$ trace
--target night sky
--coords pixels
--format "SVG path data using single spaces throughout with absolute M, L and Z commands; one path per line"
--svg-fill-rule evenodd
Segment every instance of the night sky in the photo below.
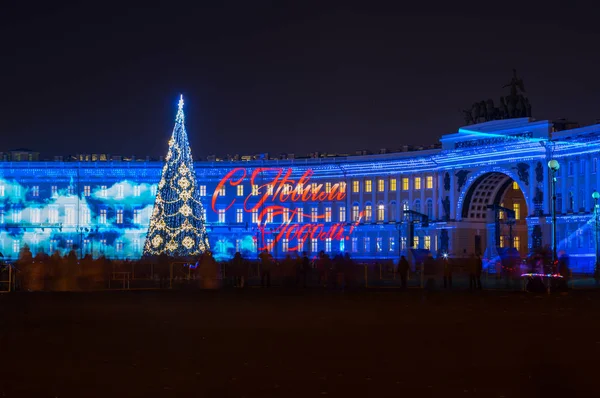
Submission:
M 430 144 L 464 124 L 460 109 L 470 109 L 473 102 L 508 94 L 502 86 L 510 81 L 514 67 L 523 79 L 537 119 L 569 118 L 589 125 L 600 116 L 600 30 L 597 20 L 598 11 L 580 6 L 576 8 L 529 7 L 519 2 L 478 2 L 463 8 L 423 2 L 423 8 L 379 7 L 373 2 L 354 6 L 352 2 L 254 1 L 216 1 L 217 5 L 178 6 L 175 2 L 164 2 L 161 8 L 127 6 L 124 2 L 73 2 L 61 4 L 4 1 L 0 16 L 1 61 L 0 66 L 0 151 L 26 146 L 44 154 L 102 153 L 164 156 L 174 120 L 179 92 L 185 96 L 188 133 L 196 160 L 209 154 L 285 152 L 301 155 L 312 151 L 351 152 L 361 149 L 397 148 L 404 144 Z

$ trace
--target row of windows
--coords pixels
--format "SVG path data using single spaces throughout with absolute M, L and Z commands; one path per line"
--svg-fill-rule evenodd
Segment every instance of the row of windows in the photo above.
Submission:
M 58 206 L 51 205 L 44 216 L 40 208 L 31 208 L 24 211 L 20 210 L 13 210 L 10 222 L 15 223 L 19 223 L 23 221 L 23 213 L 26 212 L 29 222 L 33 224 L 38 224 L 44 222 L 53 224 L 62 223 L 66 225 L 75 225 L 77 218 L 77 209 L 73 206 L 67 206 L 64 210 L 64 217 L 61 219 Z M 87 207 L 80 208 L 79 217 L 80 223 L 85 225 L 91 223 L 91 214 Z M 96 219 L 98 224 L 107 224 L 108 208 L 101 208 Z M 133 209 L 132 216 L 132 222 L 135 224 L 141 224 L 143 209 Z M 124 221 L 124 209 L 116 209 L 115 214 L 115 222 L 122 225 Z M 4 209 L 0 209 L 0 224 L 4 224 L 7 222 Z M 150 210 L 148 210 L 147 219 L 150 215 Z
M 81 241 L 82 245 L 82 252 L 85 254 L 91 254 L 92 250 L 96 253 L 104 254 L 107 250 L 107 239 L 99 239 L 94 243 L 89 239 L 84 239 Z M 59 244 L 59 241 L 55 239 L 50 240 L 47 247 L 42 247 L 38 246 L 37 236 L 34 236 L 32 240 L 23 243 L 27 243 L 32 251 L 32 252 L 36 252 L 40 249 L 47 249 L 49 253 L 51 253 L 62 248 Z M 139 254 L 141 253 L 143 241 L 139 239 L 133 239 L 132 244 L 133 254 Z M 14 239 L 12 242 L 12 252 L 17 255 L 23 246 L 20 240 Z M 124 242 L 120 239 L 115 241 L 114 249 L 116 253 L 123 253 L 125 248 Z M 75 248 L 78 243 L 71 239 L 66 239 L 64 242 L 64 248 L 69 251 Z M 2 252 L 3 250 L 4 242 L 2 242 Z
M 568 161 L 568 176 L 573 176 L 575 172 L 574 171 L 576 162 L 572 161 Z M 592 173 L 596 173 L 597 172 L 598 164 L 598 158 L 595 157 L 591 159 L 592 161 L 591 165 L 592 167 L 591 171 Z M 586 169 L 586 163 L 587 163 L 586 159 L 580 159 L 579 162 L 579 167 L 578 171 L 581 173 L 582 171 Z
M 422 177 L 413 177 L 413 190 L 419 190 L 423 188 L 423 181 Z M 433 189 L 433 176 L 426 176 L 424 180 L 424 185 L 425 189 Z M 408 191 L 410 188 L 410 178 L 405 177 L 401 179 L 402 191 Z M 371 193 L 373 189 L 373 180 L 364 180 L 364 192 Z M 360 180 L 352 180 L 352 193 L 360 193 Z M 397 189 L 397 179 L 392 177 L 389 181 L 389 191 L 395 192 Z M 377 179 L 377 191 L 381 192 L 385 191 L 385 179 Z
M 124 198 L 125 196 L 124 184 L 116 184 L 116 198 Z M 103 198 L 108 198 L 108 186 L 104 185 L 99 188 L 98 195 Z M 53 184 L 50 188 L 50 197 L 57 197 L 59 192 L 59 187 Z M 36 185 L 31 187 L 31 195 L 34 197 L 40 197 L 40 187 Z M 22 193 L 20 185 L 14 185 L 13 188 L 12 196 L 20 197 Z M 141 194 L 141 186 L 133 186 L 133 196 L 138 198 Z M 83 191 L 83 195 L 86 197 L 91 197 L 91 186 L 85 185 Z M 75 195 L 75 188 L 72 184 L 67 187 L 67 195 Z M 6 194 L 6 189 L 5 185 L 0 185 L 0 197 L 4 197 Z M 156 195 L 156 186 L 151 187 L 152 195 Z

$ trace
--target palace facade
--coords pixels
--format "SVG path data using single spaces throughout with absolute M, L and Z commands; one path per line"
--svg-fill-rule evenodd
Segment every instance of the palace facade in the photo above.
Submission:
M 556 132 L 551 122 L 518 118 L 476 124 L 459 129 L 457 133 L 442 136 L 440 149 L 372 155 L 309 159 L 196 162 L 195 167 L 212 249 L 218 258 L 228 259 L 237 251 L 254 258 L 260 248 L 267 248 L 278 258 L 295 251 L 339 253 L 348 252 L 352 257 L 364 260 L 397 259 L 400 254 L 419 249 L 458 257 L 478 252 L 491 259 L 505 248 L 514 247 L 524 258 L 533 247 L 552 244 L 552 172 L 548 167 L 549 160 L 556 159 L 561 167 L 556 174 L 557 249 L 569 253 L 574 271 L 592 272 L 596 254 L 596 224 L 592 192 L 599 188 L 600 124 Z M 6 258 L 15 258 L 25 243 L 34 251 L 54 252 L 75 249 L 78 254 L 136 259 L 141 256 L 163 162 L 153 161 L 74 161 L 70 162 L 0 161 L 0 250 Z

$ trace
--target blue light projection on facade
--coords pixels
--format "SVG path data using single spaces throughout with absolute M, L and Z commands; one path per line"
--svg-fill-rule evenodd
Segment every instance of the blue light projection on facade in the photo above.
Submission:
M 243 162 L 194 162 L 199 195 L 204 207 L 210 246 L 218 259 L 230 259 L 237 250 L 247 257 L 255 257 L 259 248 L 266 246 L 279 259 L 295 249 L 315 254 L 321 250 L 334 254 L 343 251 L 360 260 L 396 260 L 400 254 L 410 254 L 412 248 L 448 253 L 452 257 L 466 256 L 477 251 L 484 253 L 496 236 L 488 205 L 510 206 L 520 217 L 512 227 L 503 219 L 499 224 L 500 245 L 517 248 L 522 258 L 537 245 L 551 244 L 551 208 L 548 160 L 555 159 L 562 165 L 557 175 L 557 231 L 559 247 L 571 255 L 571 268 L 576 272 L 593 270 L 595 248 L 592 190 L 600 188 L 600 173 L 597 166 L 600 155 L 600 125 L 552 133 L 551 123 L 523 118 L 480 123 L 441 137 L 442 149 L 375 155 L 318 159 L 262 160 Z M 28 244 L 33 252 L 76 249 L 77 254 L 105 255 L 112 258 L 137 258 L 141 256 L 163 164 L 159 162 L 0 162 L 0 252 L 14 260 L 23 244 Z M 288 200 L 275 193 L 280 186 L 269 187 L 280 171 L 295 183 L 281 185 L 281 190 L 297 189 L 308 194 L 305 200 Z M 320 192 L 331 191 L 336 184 L 345 185 L 345 197 L 309 196 L 320 185 Z M 318 223 L 324 225 L 316 234 L 288 235 L 277 232 L 291 228 L 313 231 Z M 404 209 L 428 215 L 429 223 L 424 225 L 405 216 Z M 343 228 L 343 239 L 318 235 L 336 224 Z M 298 189 L 297 183 L 307 172 L 311 180 Z M 257 206 L 266 193 L 268 199 Z

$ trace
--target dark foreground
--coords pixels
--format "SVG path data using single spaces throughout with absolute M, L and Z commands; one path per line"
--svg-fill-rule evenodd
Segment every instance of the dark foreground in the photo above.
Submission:
M 0 397 L 304 397 L 333 396 L 348 397 L 417 396 L 548 397 L 596 396 L 600 388 L 600 294 L 579 292 L 551 297 L 489 292 L 424 295 L 421 291 L 400 292 L 322 293 L 295 293 L 255 289 L 242 292 L 115 292 L 80 294 L 16 294 L 0 296 Z

